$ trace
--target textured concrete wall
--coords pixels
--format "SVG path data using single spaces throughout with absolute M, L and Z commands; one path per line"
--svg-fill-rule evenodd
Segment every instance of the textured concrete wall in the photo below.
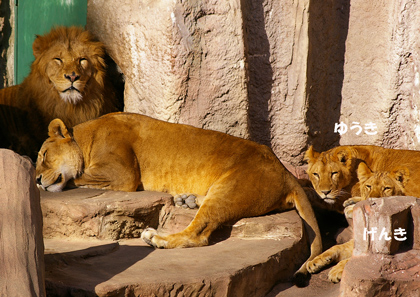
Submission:
M 89 0 L 88 5 L 88 29 L 96 33 L 108 47 L 111 56 L 120 67 L 126 78 L 125 102 L 126 110 L 145 114 L 168 121 L 192 124 L 196 126 L 226 132 L 233 135 L 249 138 L 268 145 L 285 161 L 294 161 L 299 158 L 307 143 L 307 129 L 305 121 L 308 42 L 308 14 L 309 0 L 301 0 L 291 3 L 270 0 L 266 1 L 152 1 L 139 3 L 126 0 L 116 3 L 109 1 Z
M 419 22 L 420 4 L 415 1 L 408 0 L 398 1 L 368 1 L 352 0 L 351 5 L 348 36 L 346 42 L 343 89 L 342 93 L 343 99 L 341 106 L 341 121 L 348 124 L 359 122 L 363 127 L 367 123 L 371 122 L 377 125 L 377 135 L 367 135 L 364 130 L 358 137 L 352 131 L 342 135 L 341 144 L 366 143 L 394 147 L 416 149 L 420 148 L 419 104 L 420 104 L 418 73 L 419 63 Z
M 126 0 L 118 2 L 98 0 L 88 0 L 88 26 L 109 48 L 111 57 L 117 62 L 126 78 L 125 100 L 127 110 L 141 113 L 165 120 L 190 124 L 248 138 L 270 146 L 282 160 L 298 164 L 309 143 L 319 150 L 325 150 L 340 144 L 375 144 L 390 147 L 417 149 L 420 145 L 419 108 L 420 104 L 419 43 L 419 4 L 413 0 L 370 1 L 352 0 L 301 0 L 295 1 L 255 0 L 148 1 L 134 2 Z M 335 130 L 341 122 L 348 127 L 346 132 Z
M 93 0 L 88 2 L 88 28 L 98 35 L 108 47 L 112 57 L 120 67 L 126 78 L 125 105 L 126 110 L 141 113 L 168 121 L 186 123 L 201 127 L 218 130 L 242 137 L 248 137 L 247 120 L 247 108 L 248 108 L 241 13 L 239 1 L 144 1 L 140 3 L 127 0 L 118 2 Z

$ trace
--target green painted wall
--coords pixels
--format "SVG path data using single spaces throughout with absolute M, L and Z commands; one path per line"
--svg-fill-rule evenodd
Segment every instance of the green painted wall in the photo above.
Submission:
M 35 39 L 36 35 L 42 35 L 49 32 L 52 27 L 59 25 L 63 25 L 67 26 L 74 25 L 85 27 L 86 23 L 87 9 L 87 0 L 16 0 L 15 16 L 16 20 L 15 63 L 15 84 L 21 83 L 25 77 L 30 73 L 30 66 L 34 58 L 32 50 L 32 44 Z

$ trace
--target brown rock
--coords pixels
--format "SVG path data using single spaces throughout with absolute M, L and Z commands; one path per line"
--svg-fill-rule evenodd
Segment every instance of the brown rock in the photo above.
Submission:
M 44 248 L 42 234 L 42 216 L 39 197 L 39 192 L 35 182 L 35 170 L 30 161 L 9 150 L 0 150 L 0 243 L 0 296 L 45 296 L 44 273 Z
M 44 238 L 70 237 L 89 238 L 94 237 L 102 239 L 138 238 L 145 227 L 157 227 L 159 223 L 159 213 L 162 208 L 171 204 L 172 196 L 164 193 L 140 191 L 142 192 L 122 192 L 87 189 L 74 189 L 57 193 L 41 191 L 41 203 L 44 219 Z
M 411 225 L 411 219 L 410 212 L 412 207 L 417 204 L 417 198 L 413 197 L 402 196 L 400 197 L 374 198 L 370 198 L 357 204 L 354 208 L 353 213 L 353 223 L 355 243 L 353 254 L 356 256 L 368 253 L 391 254 L 395 254 L 403 243 L 409 241 L 413 238 L 413 232 L 409 233 L 409 225 Z M 399 236 L 397 232 L 399 228 L 403 229 L 407 234 Z M 406 237 L 406 240 L 398 240 Z
M 412 207 L 411 211 L 411 215 L 413 219 L 413 229 L 416 230 L 418 231 L 414 232 L 413 243 L 413 249 L 420 250 L 420 204 L 420 199 L 418 199 L 416 204 Z
M 88 1 L 87 28 L 93 32 L 106 44 L 110 54 L 125 75 L 125 105 L 127 111 L 137 112 L 164 120 L 183 123 L 224 132 L 237 136 L 247 137 L 270 146 L 281 159 L 295 164 L 299 162 L 307 141 L 307 126 L 305 122 L 307 65 L 308 37 L 308 17 L 309 1 L 305 0 L 298 3 L 282 3 L 273 0 L 244 2 L 238 1 L 162 1 L 141 3 L 126 0 L 117 2 L 109 1 L 104 2 Z
M 284 213 L 242 220 L 233 225 L 222 228 L 212 238 L 213 243 L 205 247 L 182 249 L 156 250 L 146 245 L 141 239 L 122 239 L 117 247 L 108 241 L 63 239 L 46 239 L 47 287 L 48 294 L 59 296 L 71 294 L 106 296 L 170 296 L 174 295 L 193 296 L 265 296 L 276 282 L 289 279 L 308 254 L 306 240 L 302 239 L 302 221 L 294 210 Z M 196 211 L 178 208 L 173 208 L 174 213 L 167 217 L 166 224 L 178 222 L 178 228 L 184 228 L 189 222 L 188 216 L 192 216 Z M 173 230 L 165 227 L 163 231 Z M 285 232 L 279 232 L 282 227 Z M 182 213 L 188 214 L 182 217 Z
M 417 250 L 412 250 L 407 252 L 394 255 L 394 256 L 379 254 L 374 254 L 358 256 L 354 257 L 346 264 L 340 286 L 340 296 L 347 297 L 357 297 L 361 296 L 370 297 L 388 297 L 393 296 L 416 297 L 420 295 L 420 252 Z
M 419 201 L 416 197 L 388 197 L 384 198 L 371 198 L 356 204 L 353 213 L 353 223 L 355 243 L 353 256 L 345 267 L 340 288 L 341 296 L 420 296 L 420 251 L 418 247 L 418 226 L 415 226 L 413 231 L 412 226 L 418 224 L 418 219 L 414 217 L 418 215 Z M 390 235 L 390 240 L 378 239 L 382 229 Z M 371 231 L 374 227 L 378 228 L 376 234 L 363 237 L 365 230 Z M 400 235 L 394 230 L 403 228 L 406 234 Z M 396 240 L 404 238 L 404 240 Z

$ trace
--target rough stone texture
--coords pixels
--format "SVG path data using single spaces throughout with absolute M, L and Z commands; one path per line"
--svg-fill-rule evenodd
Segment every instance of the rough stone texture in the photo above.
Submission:
M 159 213 L 162 208 L 170 205 L 172 200 L 172 196 L 164 193 L 156 192 L 128 192 L 104 191 L 88 189 L 75 189 L 58 193 L 41 191 L 41 203 L 44 219 L 44 238 L 68 237 L 77 238 L 90 238 L 94 237 L 102 239 L 139 238 L 143 229 L 149 226 L 156 228 L 159 223 Z
M 44 250 L 42 234 L 42 215 L 40 205 L 39 191 L 35 183 L 35 171 L 30 161 L 9 150 L 0 150 L 0 277 L 0 296 L 45 296 L 44 275 Z
M 368 297 L 392 297 L 396 296 L 411 297 L 416 297 L 420 295 L 420 250 L 412 250 L 407 252 L 398 254 L 392 256 L 380 254 L 375 254 L 353 257 L 346 265 L 340 287 L 340 296 L 347 297 L 357 297 L 361 296 Z
M 340 288 L 340 296 L 416 296 L 420 295 L 420 251 L 418 243 L 418 215 L 420 207 L 419 199 L 412 197 L 389 197 L 385 198 L 371 198 L 355 205 L 353 212 L 353 221 L 355 245 L 352 257 L 345 267 Z M 405 241 L 396 241 L 394 230 L 401 227 L 406 230 Z M 373 239 L 368 235 L 365 241 L 363 237 L 364 227 L 371 231 L 373 227 L 377 227 L 378 231 Z M 386 241 L 378 238 L 384 227 L 393 240 Z
M 353 255 L 357 256 L 369 253 L 388 254 L 394 254 L 400 250 L 401 245 L 409 241 L 412 242 L 414 231 L 410 231 L 412 222 L 411 213 L 411 208 L 418 203 L 417 198 L 401 196 L 401 197 L 374 198 L 370 198 L 357 204 L 353 211 L 354 237 L 355 243 Z M 400 236 L 394 234 L 397 228 L 403 228 L 408 234 Z M 384 230 L 391 240 L 386 240 L 384 235 L 380 240 L 380 235 Z M 400 238 L 407 237 L 407 240 L 401 241 L 395 239 L 395 237 Z M 375 230 L 377 231 L 373 234 L 366 234 L 365 230 L 369 232 Z
M 117 2 L 91 0 L 88 4 L 88 29 L 94 32 L 107 45 L 110 55 L 120 67 L 126 78 L 125 107 L 127 111 L 137 112 L 167 121 L 187 123 L 206 128 L 218 130 L 239 136 L 247 137 L 247 99 L 242 25 L 240 6 L 240 1 L 157 1 L 135 2 L 126 0 Z
M 377 125 L 377 135 L 367 135 L 364 131 L 359 135 L 354 135 L 357 130 L 349 131 L 341 137 L 340 144 L 374 144 L 392 147 L 416 149 L 420 149 L 420 127 L 418 118 L 420 102 L 419 84 L 420 50 L 419 43 L 420 3 L 410 0 L 374 1 L 352 0 L 350 10 L 348 31 L 345 48 L 344 80 L 342 90 L 341 115 L 340 120 L 350 126 L 354 122 L 360 123 L 362 127 L 370 121 Z
M 280 280 L 288 280 L 309 254 L 307 242 L 303 236 L 302 221 L 294 210 L 283 213 L 244 219 L 220 229 L 212 235 L 210 245 L 206 247 L 166 250 L 156 250 L 148 246 L 141 239 L 126 239 L 116 242 L 86 237 L 86 232 L 69 232 L 72 236 L 65 238 L 60 233 L 59 238 L 46 239 L 46 274 L 47 294 L 57 296 L 64 296 L 68 294 L 86 296 L 168 296 L 172 295 L 195 296 L 263 296 L 268 293 L 274 284 Z M 69 230 L 76 217 L 84 217 L 84 225 L 78 224 L 82 230 L 88 226 L 94 226 L 93 230 L 97 230 L 97 221 L 107 221 L 106 217 L 113 213 L 120 213 L 119 223 L 129 225 L 131 218 L 126 213 L 126 209 L 140 209 L 140 201 L 136 205 L 134 200 L 145 200 L 143 212 L 154 211 L 160 217 L 159 230 L 163 232 L 174 232 L 184 229 L 195 215 L 196 210 L 178 208 L 172 205 L 166 205 L 166 196 L 148 192 L 136 197 L 115 198 L 127 194 L 120 192 L 87 191 L 76 189 L 64 192 L 55 199 L 54 204 L 60 201 L 64 211 L 59 216 L 67 215 L 73 219 L 71 223 L 64 220 L 45 220 L 45 231 L 53 227 L 59 230 Z M 44 210 L 52 205 L 52 199 L 42 194 L 42 205 Z M 100 210 L 102 205 L 109 205 L 109 214 Z M 68 212 L 69 208 L 76 209 L 76 215 Z M 140 214 L 135 220 L 144 220 Z M 151 209 L 150 205 L 160 205 Z M 50 217 L 58 212 L 50 212 Z M 55 225 L 49 226 L 52 221 Z M 64 224 L 65 228 L 58 225 Z
M 126 78 L 125 102 L 127 111 L 134 111 L 165 120 L 190 124 L 252 139 L 271 146 L 277 155 L 284 160 L 296 164 L 307 142 L 305 119 L 307 54 L 308 48 L 308 14 L 309 0 L 302 0 L 291 3 L 272 1 L 183 1 L 133 2 L 128 0 L 116 3 L 91 0 L 88 4 L 88 29 L 96 33 L 109 49 L 110 55 L 120 67 Z

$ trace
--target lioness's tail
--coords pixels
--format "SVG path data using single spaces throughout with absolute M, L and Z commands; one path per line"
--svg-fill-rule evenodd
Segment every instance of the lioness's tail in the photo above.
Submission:
M 320 232 L 316 218 L 312 207 L 303 189 L 300 186 L 295 189 L 288 195 L 293 195 L 294 205 L 297 211 L 304 222 L 305 228 L 310 244 L 310 256 L 295 274 L 294 277 L 294 281 L 297 286 L 304 286 L 305 281 L 308 273 L 307 267 L 307 263 L 318 255 L 322 253 L 322 240 Z

